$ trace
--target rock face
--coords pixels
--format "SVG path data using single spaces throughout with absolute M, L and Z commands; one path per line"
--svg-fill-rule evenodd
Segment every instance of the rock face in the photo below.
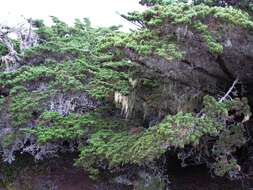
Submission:
M 195 33 L 191 29 L 187 29 L 187 33 L 183 39 L 179 39 L 178 43 L 180 44 L 181 50 L 184 54 L 184 59 L 177 61 L 170 61 L 158 56 L 143 56 L 128 48 L 123 49 L 127 57 L 138 64 L 139 64 L 173 81 L 177 81 L 186 85 L 212 93 L 216 93 L 220 90 L 223 90 L 227 87 L 238 77 L 242 83 L 247 86 L 252 87 L 253 75 L 253 54 L 252 50 L 253 38 L 252 32 L 230 26 L 222 25 L 218 23 L 214 24 L 215 21 L 209 20 L 206 26 L 210 26 L 210 31 L 215 38 L 219 40 L 223 47 L 223 53 L 220 55 L 212 55 L 207 47 L 205 42 L 202 40 L 200 35 Z M 165 25 L 160 28 L 161 35 L 166 36 L 178 30 Z M 216 28 L 212 26 L 211 25 L 217 26 Z

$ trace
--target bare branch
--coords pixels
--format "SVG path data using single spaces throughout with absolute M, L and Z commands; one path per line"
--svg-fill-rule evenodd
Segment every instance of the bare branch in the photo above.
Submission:
M 13 37 L 10 36 L 13 35 L 15 36 L 14 39 L 17 38 L 20 42 L 20 51 L 21 55 L 24 51 L 24 50 L 31 47 L 37 43 L 38 36 L 37 35 L 33 30 L 32 25 L 32 19 L 28 19 L 25 23 L 20 23 L 13 27 L 6 26 L 4 25 L 0 25 L 0 43 L 1 43 L 7 48 L 8 52 L 7 54 L 2 56 L 1 58 L 1 62 L 6 65 L 5 66 L 5 71 L 9 72 L 14 71 L 19 67 L 19 57 L 16 49 L 14 44 Z
M 238 76 L 235 81 L 234 81 L 232 85 L 227 92 L 219 101 L 219 103 L 223 102 L 225 99 L 226 101 L 226 99 L 232 91 L 237 83 L 238 83 L 239 79 Z

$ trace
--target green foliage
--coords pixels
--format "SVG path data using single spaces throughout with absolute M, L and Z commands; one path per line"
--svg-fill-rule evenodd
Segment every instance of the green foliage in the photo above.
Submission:
M 69 62 L 58 63 L 53 62 L 47 66 L 43 65 L 34 67 L 30 66 L 24 67 L 19 70 L 13 74 L 12 73 L 8 74 L 4 73 L 0 74 L 0 84 L 6 86 L 12 86 L 16 88 L 17 85 L 27 85 L 31 86 L 39 80 L 44 81 L 48 83 L 48 90 L 67 92 L 71 91 L 76 92 L 87 90 L 93 96 L 98 98 L 102 98 L 109 94 L 109 92 L 117 91 L 121 91 L 126 94 L 128 93 L 130 87 L 130 83 L 128 81 L 128 74 L 124 72 L 114 70 L 114 68 L 107 67 L 103 68 L 98 65 L 94 64 L 90 64 L 81 60 L 77 60 L 74 62 Z M 86 82 L 91 76 L 92 78 L 91 82 Z M 103 88 L 105 90 L 101 93 L 97 92 Z
M 11 103 L 8 108 L 10 115 L 12 127 L 20 127 L 30 122 L 34 119 L 33 115 L 34 113 L 38 114 L 42 112 L 43 108 L 42 101 L 48 98 L 47 94 L 45 94 L 42 92 L 36 92 L 32 93 L 28 92 L 25 88 L 21 86 L 16 86 L 18 87 L 13 88 L 11 92 Z
M 54 24 L 50 27 L 44 25 L 43 23 L 38 25 L 37 32 L 39 36 L 41 41 L 40 45 L 29 49 L 26 52 L 25 57 L 28 57 L 34 54 L 39 56 L 43 53 L 50 53 L 59 54 L 67 59 L 73 57 L 71 56 L 86 58 L 92 61 L 97 62 L 93 59 L 96 55 L 95 54 L 97 49 L 96 45 L 104 36 L 109 34 L 113 32 L 113 30 L 117 30 L 117 28 L 92 28 L 88 19 L 83 19 L 83 21 L 76 19 L 75 23 L 73 27 L 68 26 L 67 24 L 61 21 L 57 17 L 52 17 Z M 65 55 L 63 54 L 68 54 L 69 56 Z
M 205 22 L 205 18 L 212 17 L 217 21 L 216 25 L 219 25 L 219 23 L 225 23 L 229 24 L 233 27 L 241 27 L 245 29 L 251 30 L 253 27 L 253 22 L 249 14 L 239 9 L 228 7 L 210 7 L 206 5 L 202 4 L 194 6 L 183 3 L 174 3 L 176 2 L 153 6 L 142 13 L 134 12 L 130 13 L 126 18 L 131 22 L 140 23 L 148 29 L 138 32 L 143 36 L 142 32 L 144 31 L 151 36 L 155 36 L 154 31 L 156 32 L 169 25 L 175 28 L 187 25 L 189 29 L 198 34 L 202 37 L 210 51 L 212 53 L 216 55 L 222 53 L 223 49 L 222 45 L 218 42 L 219 36 L 212 33 L 211 29 Z M 159 35 L 159 42 L 163 44 L 168 44 L 168 42 L 162 41 L 162 35 Z M 167 37 L 172 35 L 170 29 L 166 34 Z M 168 48 L 162 47 L 160 43 L 159 46 L 164 51 Z M 146 48 L 147 53 L 150 53 L 148 48 Z M 171 36 L 169 39 L 173 39 Z M 161 54 L 164 56 L 164 52 Z
M 100 48 L 102 49 L 106 49 L 112 47 L 117 47 L 121 49 L 126 48 L 128 48 L 136 51 L 138 54 L 143 55 L 154 55 L 161 56 L 169 60 L 176 59 L 180 59 L 184 56 L 183 55 L 179 50 L 174 39 L 169 36 L 165 37 L 161 37 L 158 32 L 147 30 L 149 29 L 143 29 L 145 30 L 137 31 L 133 32 L 129 34 L 127 33 L 116 33 L 109 36 L 102 41 L 101 40 Z
M 2 56 L 8 53 L 8 51 L 5 46 L 1 43 L 0 44 L 0 56 Z
M 102 100 L 111 95 L 116 91 L 118 91 L 125 95 L 129 93 L 131 86 L 128 80 L 130 74 L 133 69 L 133 65 L 125 63 L 127 61 L 118 61 L 113 67 L 100 62 L 106 55 L 102 53 L 98 53 L 98 49 L 97 44 L 107 35 L 117 30 L 117 27 L 105 28 L 92 28 L 88 19 L 80 20 L 76 20 L 75 24 L 72 28 L 65 23 L 54 17 L 52 17 L 54 24 L 49 27 L 44 25 L 43 22 L 38 20 L 33 23 L 39 36 L 41 41 L 37 46 L 27 49 L 22 58 L 27 64 L 23 65 L 14 72 L 0 72 L 0 90 L 6 92 L 8 96 L 1 97 L 1 101 L 6 103 L 0 106 L 10 114 L 11 122 L 12 127 L 26 127 L 27 124 L 36 119 L 48 108 L 49 104 L 50 98 L 58 94 L 71 94 L 85 92 L 98 99 Z M 110 56 L 107 61 L 112 61 Z
M 218 140 L 216 142 L 213 146 L 212 150 L 212 154 L 216 156 L 218 158 L 217 162 L 213 164 L 214 172 L 215 174 L 219 176 L 223 176 L 228 173 L 232 171 L 236 171 L 240 170 L 240 166 L 238 165 L 237 161 L 233 156 L 231 153 L 236 152 L 237 148 L 239 148 L 245 144 L 246 143 L 246 139 L 244 135 L 245 131 L 242 125 L 235 125 L 233 126 L 232 126 L 228 129 L 224 130 L 219 136 Z
M 115 133 L 114 131 L 99 131 L 90 136 L 89 144 L 81 147 L 80 151 L 81 151 L 79 160 L 77 160 L 77 164 L 82 166 L 93 174 L 98 174 L 97 168 L 106 161 L 110 169 L 123 165 L 131 164 L 144 165 L 157 159 L 169 148 L 183 148 L 187 145 L 191 145 L 196 148 L 199 145 L 201 138 L 207 135 L 209 136 L 218 137 L 218 141 L 219 147 L 226 138 L 222 138 L 223 135 L 227 137 L 228 144 L 224 144 L 223 149 L 218 149 L 224 154 L 228 152 L 232 153 L 236 150 L 230 148 L 235 146 L 234 145 L 238 146 L 242 145 L 245 141 L 239 142 L 242 144 L 238 144 L 239 139 L 237 135 L 242 133 L 235 133 L 227 128 L 226 122 L 229 117 L 228 113 L 234 106 L 240 102 L 246 107 L 249 105 L 243 103 L 241 101 L 237 100 L 228 101 L 223 103 L 218 103 L 213 97 L 206 96 L 204 99 L 204 105 L 203 114 L 201 117 L 195 116 L 190 113 L 184 113 L 180 112 L 175 115 L 169 115 L 160 123 L 153 127 L 136 134 L 130 134 L 126 132 Z M 228 129 L 235 136 L 226 136 L 225 133 Z M 216 153 L 213 153 L 218 157 L 221 156 Z
M 207 29 L 208 27 L 200 22 L 198 22 L 194 24 L 193 27 L 195 29 L 202 34 L 202 37 L 203 39 L 206 43 L 211 53 L 212 53 L 216 55 L 221 54 L 223 51 L 223 46 L 215 40 L 213 38 L 210 32 L 209 33 Z
M 16 138 L 16 134 L 14 133 L 10 133 L 8 134 L 7 134 L 1 137 L 0 141 L 0 145 L 4 148 L 6 148 L 10 147 Z
M 56 112 L 44 112 L 37 121 L 37 125 L 36 128 L 21 128 L 24 132 L 35 135 L 38 143 L 43 144 L 49 142 L 66 141 L 75 140 L 83 138 L 87 138 L 91 133 L 98 131 L 102 129 L 107 129 L 120 130 L 125 127 L 121 122 L 113 119 L 102 116 L 98 113 L 89 113 L 81 115 L 75 114 L 71 114 L 67 116 L 62 116 Z
M 240 169 L 238 163 L 237 165 L 237 161 L 234 159 L 227 160 L 227 158 L 221 158 L 221 160 L 220 160 L 215 163 L 214 162 L 213 168 L 214 166 L 214 173 L 218 176 L 224 176 L 225 174 L 234 170 L 236 171 L 236 170 Z
M 253 2 L 250 0 L 231 1 L 229 0 L 193 0 L 193 2 L 195 5 L 203 3 L 204 4 L 211 6 L 223 6 L 221 7 L 229 6 L 233 6 L 233 7 L 242 9 L 249 12 L 250 13 L 252 13 L 253 9 Z
M 134 56 L 160 58 L 176 61 L 184 58 L 184 53 L 181 49 L 183 41 L 179 39 L 177 32 L 180 27 L 184 27 L 195 35 L 199 35 L 213 55 L 223 54 L 223 47 L 219 41 L 220 37 L 215 28 L 206 23 L 206 18 L 212 18 L 217 26 L 226 23 L 231 27 L 240 27 L 246 30 L 253 30 L 253 23 L 248 13 L 229 7 L 212 7 L 202 4 L 194 6 L 179 1 L 153 0 L 140 2 L 151 7 L 142 13 L 135 12 L 128 14 L 127 19 L 140 25 L 141 29 L 128 33 L 119 32 L 118 27 L 104 28 L 92 28 L 88 19 L 76 20 L 74 26 L 69 26 L 55 17 L 51 17 L 54 23 L 51 27 L 44 25 L 43 21 L 37 20 L 33 23 L 40 40 L 38 45 L 28 49 L 20 58 L 22 64 L 15 72 L 0 72 L 0 116 L 7 116 L 10 121 L 10 126 L 15 129 L 15 133 L 6 135 L 0 142 L 2 148 L 9 148 L 22 132 L 32 134 L 40 145 L 50 142 L 74 141 L 78 142 L 80 156 L 75 163 L 83 167 L 93 175 L 98 175 L 100 168 L 112 170 L 128 165 L 144 166 L 158 159 L 168 150 L 183 151 L 187 145 L 197 151 L 204 146 L 206 151 L 200 152 L 212 160 L 211 166 L 216 174 L 222 176 L 238 168 L 238 164 L 233 156 L 234 152 L 246 142 L 243 125 L 233 117 L 238 116 L 251 116 L 250 108 L 247 99 L 234 99 L 222 102 L 216 101 L 213 97 L 205 96 L 203 100 L 204 107 L 199 114 L 179 112 L 174 115 L 168 115 L 161 121 L 154 126 L 146 129 L 139 125 L 139 114 L 132 116 L 131 121 L 120 119 L 118 112 L 114 106 L 107 109 L 96 109 L 87 113 L 79 112 L 62 114 L 50 111 L 50 104 L 57 95 L 65 95 L 71 97 L 76 94 L 86 93 L 104 106 L 112 106 L 113 96 L 116 91 L 125 96 L 129 95 L 134 88 L 131 83 L 133 73 L 139 73 L 137 68 L 132 62 L 125 59 L 127 53 L 135 52 Z M 144 78 L 140 75 L 136 77 L 144 89 L 152 96 L 157 96 L 153 92 L 159 93 L 161 80 L 156 80 Z M 208 135 L 212 140 L 212 144 L 205 147 L 202 142 Z M 0 43 L 0 55 L 6 54 L 6 50 Z M 138 126 L 136 132 L 130 131 Z M 158 182 L 154 180 L 155 187 Z M 15 45 L 19 47 L 19 41 Z
M 142 19 L 147 26 L 151 25 L 154 23 L 163 23 L 167 20 L 172 24 L 191 24 L 197 21 L 201 21 L 205 18 L 209 16 L 216 18 L 219 20 L 224 21 L 231 24 L 235 26 L 240 26 L 247 29 L 252 29 L 253 23 L 249 15 L 241 10 L 235 9 L 230 7 L 226 8 L 218 7 L 210 7 L 202 4 L 196 6 L 192 6 L 185 3 L 178 3 L 176 4 L 170 4 L 166 6 L 157 6 L 153 7 L 142 13 L 131 15 L 130 13 L 129 18 L 133 20 L 138 20 Z
M 33 134 L 37 137 L 37 140 L 39 144 L 41 144 L 49 142 L 56 142 L 62 140 L 66 141 L 71 140 L 78 139 L 84 136 L 85 130 L 85 128 L 82 128 L 82 120 L 79 120 L 79 117 L 75 115 L 71 115 L 64 117 L 60 115 L 56 112 L 45 112 L 47 113 L 43 113 L 39 119 L 39 122 L 36 128 L 31 128 L 23 129 L 23 131 Z
M 185 0 L 140 0 L 140 1 L 139 3 L 143 5 L 151 6 L 158 5 L 165 5 L 173 3 L 178 3 L 182 2 L 186 3 L 189 1 Z
M 4 103 L 5 99 L 3 96 L 0 96 L 0 107 L 2 107 Z

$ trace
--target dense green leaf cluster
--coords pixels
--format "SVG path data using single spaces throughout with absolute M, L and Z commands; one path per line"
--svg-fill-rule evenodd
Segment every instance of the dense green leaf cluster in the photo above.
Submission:
M 251 13 L 252 13 L 253 9 L 253 2 L 250 0 L 230 1 L 232 0 L 193 0 L 193 3 L 196 4 L 201 4 L 201 3 L 211 6 L 223 6 L 223 7 L 227 6 L 231 6 L 245 10 Z
M 118 62 L 120 70 L 117 65 L 110 66 L 109 62 L 101 62 L 105 57 L 104 54 L 98 54 L 96 45 L 100 39 L 114 30 L 113 28 L 105 29 L 101 28 L 95 29 L 90 26 L 89 21 L 85 19 L 83 23 L 78 19 L 73 27 L 70 27 L 53 16 L 54 25 L 50 27 L 35 22 L 39 27 L 36 32 L 40 35 L 41 43 L 27 50 L 23 56 L 24 64 L 14 72 L 0 72 L 0 80 L 1 98 L 1 109 L 9 113 L 13 127 L 23 127 L 30 121 L 34 120 L 44 111 L 48 109 L 50 98 L 62 93 L 71 94 L 82 92 L 87 92 L 91 96 L 98 99 L 103 99 L 117 91 L 123 94 L 128 94 L 130 87 L 128 76 L 131 71 L 132 65 L 128 62 L 123 60 Z M 107 59 L 110 61 L 111 58 L 107 56 Z
M 165 5 L 173 3 L 179 3 L 181 2 L 186 3 L 189 1 L 185 0 L 140 0 L 140 4 L 149 6 L 160 5 Z
M 16 134 L 12 133 L 8 134 L 5 135 L 5 136 L 0 139 L 0 143 L 2 147 L 3 145 L 3 148 L 8 148 L 12 145 L 16 138 Z
M 155 126 L 145 130 L 143 130 L 135 134 L 130 134 L 127 132 L 116 133 L 112 131 L 100 131 L 92 135 L 87 146 L 81 147 L 81 153 L 77 164 L 82 166 L 93 174 L 97 174 L 98 170 L 96 168 L 105 162 L 108 162 L 108 167 L 112 168 L 128 164 L 144 165 L 157 159 L 170 148 L 183 148 L 187 145 L 191 145 L 195 147 L 199 145 L 202 138 L 207 135 L 210 136 L 217 137 L 217 146 L 221 146 L 223 143 L 223 149 L 217 149 L 222 152 L 219 154 L 216 152 L 218 158 L 221 154 L 225 157 L 227 156 L 227 152 L 231 153 L 235 151 L 234 146 L 239 146 L 246 142 L 243 136 L 239 139 L 234 136 L 241 134 L 241 132 L 233 134 L 226 122 L 229 118 L 229 111 L 233 110 L 234 106 L 245 114 L 250 114 L 248 111 L 248 103 L 240 100 L 235 100 L 219 103 L 213 98 L 207 95 L 204 100 L 204 106 L 202 116 L 195 116 L 190 113 L 184 113 L 180 112 L 175 115 L 169 115 L 161 122 Z M 243 108 L 247 108 L 245 112 L 237 107 L 238 103 Z M 224 165 L 222 171 L 226 167 L 225 173 L 232 168 Z M 230 131 L 233 136 L 225 135 L 226 131 Z M 236 126 L 241 130 L 243 131 L 242 126 Z M 216 173 L 222 172 L 217 169 Z M 226 138 L 222 138 L 223 134 Z M 218 136 L 222 133 L 221 137 Z
M 127 33 L 116 33 L 111 35 L 102 41 L 101 42 L 100 48 L 102 49 L 106 49 L 109 47 L 116 47 L 121 49 L 126 48 L 128 48 L 132 50 L 135 50 L 138 54 L 143 55 L 147 55 L 160 56 L 165 58 L 169 60 L 176 59 L 181 59 L 183 58 L 183 54 L 179 50 L 178 46 L 176 44 L 176 39 L 171 36 L 163 36 L 165 37 L 160 36 L 158 32 L 154 31 L 151 31 L 147 29 L 143 29 L 145 30 L 137 31 L 133 32 L 129 34 Z
M 188 30 L 192 30 L 195 34 L 200 34 L 205 42 L 210 51 L 214 54 L 220 54 L 223 50 L 222 46 L 218 40 L 219 36 L 215 36 L 215 35 L 211 33 L 212 28 L 205 23 L 206 18 L 212 18 L 216 20 L 217 24 L 225 22 L 229 24 L 234 27 L 240 27 L 251 30 L 253 27 L 253 22 L 248 14 L 242 10 L 229 7 L 212 7 L 202 4 L 194 6 L 184 3 L 180 3 L 169 3 L 165 5 L 157 5 L 150 8 L 142 13 L 135 12 L 131 13 L 127 16 L 127 19 L 132 22 L 139 23 L 148 28 L 148 29 L 153 32 L 149 32 L 151 37 L 154 31 L 158 31 L 162 28 L 169 24 L 170 25 L 175 28 L 182 26 L 188 26 Z M 168 31 L 167 35 L 174 36 L 170 33 L 173 31 Z M 163 40 L 160 34 L 159 41 Z
M 0 56 L 2 56 L 8 53 L 8 52 L 5 46 L 1 43 L 0 44 Z
M 8 105 L 8 101 L 5 105 L 8 110 L 10 113 L 11 123 L 12 127 L 17 127 L 24 126 L 30 122 L 31 122 L 31 120 L 35 119 L 33 115 L 35 113 L 41 113 L 44 107 L 43 104 L 43 100 L 45 101 L 48 97 L 48 95 L 43 93 L 44 92 L 37 92 L 32 94 L 30 93 L 25 89 L 19 88 L 20 89 L 14 88 L 11 95 L 10 105 Z M 13 94 L 16 93 L 15 95 Z
M 125 130 L 126 126 L 122 121 L 107 117 L 103 116 L 98 113 L 89 113 L 81 115 L 77 114 L 71 114 L 65 117 L 56 112 L 44 112 L 37 121 L 36 120 L 37 124 L 36 128 L 22 128 L 21 130 L 29 134 L 32 134 L 36 136 L 38 143 L 43 144 L 49 142 L 67 141 L 76 140 L 83 138 L 88 138 L 90 134 L 105 129 L 117 131 L 120 130 Z

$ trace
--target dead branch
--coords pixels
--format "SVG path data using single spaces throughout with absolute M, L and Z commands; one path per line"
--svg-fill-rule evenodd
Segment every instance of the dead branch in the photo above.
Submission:
M 237 84 L 239 80 L 238 76 L 235 81 L 234 81 L 232 85 L 227 92 L 219 101 L 219 103 L 223 102 L 225 99 L 226 101 L 226 99 L 235 87 L 236 83 Z
M 0 26 L 0 43 L 1 43 L 5 46 L 8 51 L 8 53 L 7 54 L 2 56 L 1 58 L 1 62 L 5 64 L 5 71 L 10 72 L 10 71 L 14 71 L 18 68 L 20 59 L 19 58 L 17 50 L 15 49 L 14 42 L 13 38 L 9 36 L 14 35 L 14 39 L 17 38 L 20 42 L 20 50 L 19 50 L 21 54 L 25 51 L 24 50 L 31 47 L 37 43 L 38 36 L 34 31 L 33 33 L 32 23 L 32 19 L 27 19 L 27 23 L 19 24 L 16 26 L 12 27 L 1 25 Z

